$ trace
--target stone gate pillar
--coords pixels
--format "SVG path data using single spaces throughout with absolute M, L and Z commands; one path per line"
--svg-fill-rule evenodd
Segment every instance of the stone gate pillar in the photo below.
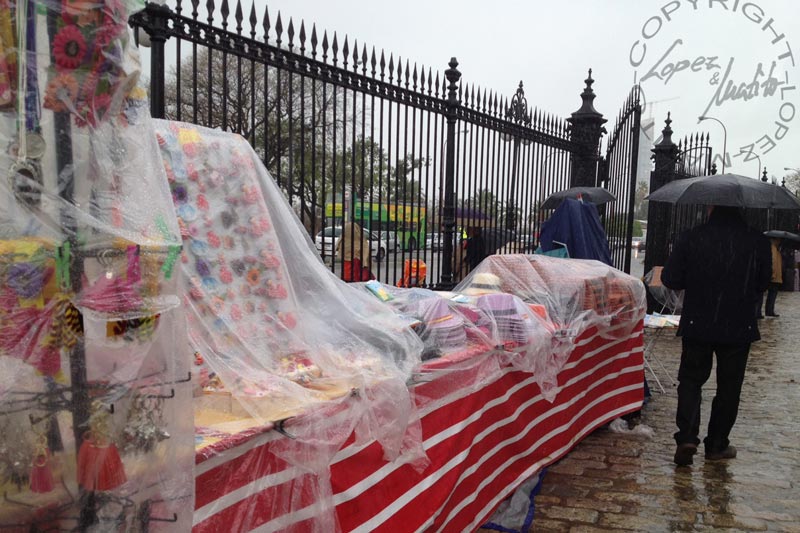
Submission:
M 570 180 L 570 187 L 583 186 L 594 186 L 598 185 L 596 177 L 601 137 L 606 131 L 603 125 L 607 121 L 593 106 L 593 102 L 596 96 L 592 89 L 593 80 L 591 75 L 593 70 L 589 69 L 589 75 L 585 81 L 586 85 L 581 95 L 582 103 L 580 109 L 573 113 L 567 120 L 570 124 L 570 139 L 579 146 L 577 151 L 571 154 L 572 166 Z
M 668 248 L 670 225 L 671 205 L 660 202 L 650 202 L 648 206 L 648 218 L 646 240 L 646 249 L 644 269 L 645 274 L 655 266 L 663 266 L 667 260 L 669 252 Z M 675 168 L 680 149 L 672 140 L 671 118 L 669 112 L 662 132 L 663 138 L 652 150 L 654 157 L 654 170 L 651 171 L 650 188 L 651 193 L 675 179 Z

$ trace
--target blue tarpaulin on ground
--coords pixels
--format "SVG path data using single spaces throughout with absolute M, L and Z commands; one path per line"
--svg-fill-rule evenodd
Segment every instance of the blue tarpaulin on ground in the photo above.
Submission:
M 541 249 L 546 252 L 559 248 L 559 243 L 565 243 L 570 258 L 593 259 L 612 265 L 612 261 L 607 238 L 594 204 L 567 198 L 561 204 L 553 213 L 549 219 L 543 223 L 540 235 Z

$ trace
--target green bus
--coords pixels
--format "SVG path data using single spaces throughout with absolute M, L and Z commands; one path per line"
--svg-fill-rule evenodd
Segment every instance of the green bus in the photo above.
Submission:
M 353 204 L 353 220 L 363 227 L 372 231 L 390 231 L 395 233 L 398 245 L 409 251 L 425 245 L 427 234 L 426 207 L 415 204 L 378 203 L 356 199 Z M 328 221 L 326 225 L 342 225 L 343 215 L 343 202 L 328 202 L 325 206 L 325 216 Z

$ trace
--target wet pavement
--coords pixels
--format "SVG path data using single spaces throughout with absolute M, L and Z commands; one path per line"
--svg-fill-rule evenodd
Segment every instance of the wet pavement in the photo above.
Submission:
M 613 432 L 606 428 L 598 430 L 584 440 L 563 459 L 549 468 L 540 493 L 535 499 L 534 532 L 559 532 L 582 533 L 625 530 L 642 531 L 767 531 L 800 532 L 800 388 L 800 293 L 780 292 L 776 309 L 780 317 L 760 321 L 762 340 L 754 344 L 750 354 L 741 400 L 739 416 L 730 438 L 739 451 L 737 459 L 713 462 L 704 460 L 702 443 L 691 467 L 676 467 L 672 461 L 675 448 L 673 437 L 677 390 L 669 380 L 677 377 L 681 342 L 672 331 L 662 331 L 648 351 L 649 359 L 666 389 L 666 393 L 658 393 L 649 370 L 647 374 L 654 396 L 643 409 L 640 421 L 655 432 L 652 437 Z M 707 423 L 715 387 L 714 372 L 703 390 L 701 439 Z M 648 329 L 645 345 L 653 337 Z M 662 371 L 655 359 L 665 367 Z

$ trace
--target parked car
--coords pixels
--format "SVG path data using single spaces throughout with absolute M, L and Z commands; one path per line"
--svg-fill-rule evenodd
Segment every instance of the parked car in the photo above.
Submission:
M 393 252 L 397 251 L 400 245 L 397 240 L 397 234 L 395 231 L 385 230 L 375 230 L 371 233 L 375 236 L 375 239 L 383 240 L 386 244 L 386 248 L 387 252 Z
M 335 255 L 336 246 L 342 235 L 342 226 L 332 226 L 324 229 L 317 234 L 315 238 L 315 244 L 318 251 L 324 259 Z M 380 239 L 376 234 L 372 233 L 366 229 L 362 228 L 365 237 L 370 243 L 370 254 L 380 260 L 384 258 L 389 248 L 385 240 Z
M 332 227 L 327 227 L 318 233 L 315 238 L 315 244 L 318 251 L 323 258 L 333 256 L 335 252 L 335 247 L 342 232 L 342 226 L 330 226 Z
M 632 239 L 631 248 L 638 251 L 644 251 L 646 247 L 646 242 L 645 237 L 633 237 Z
M 432 251 L 439 251 L 442 247 L 442 234 L 437 232 L 432 232 L 427 235 L 426 240 L 426 249 Z

